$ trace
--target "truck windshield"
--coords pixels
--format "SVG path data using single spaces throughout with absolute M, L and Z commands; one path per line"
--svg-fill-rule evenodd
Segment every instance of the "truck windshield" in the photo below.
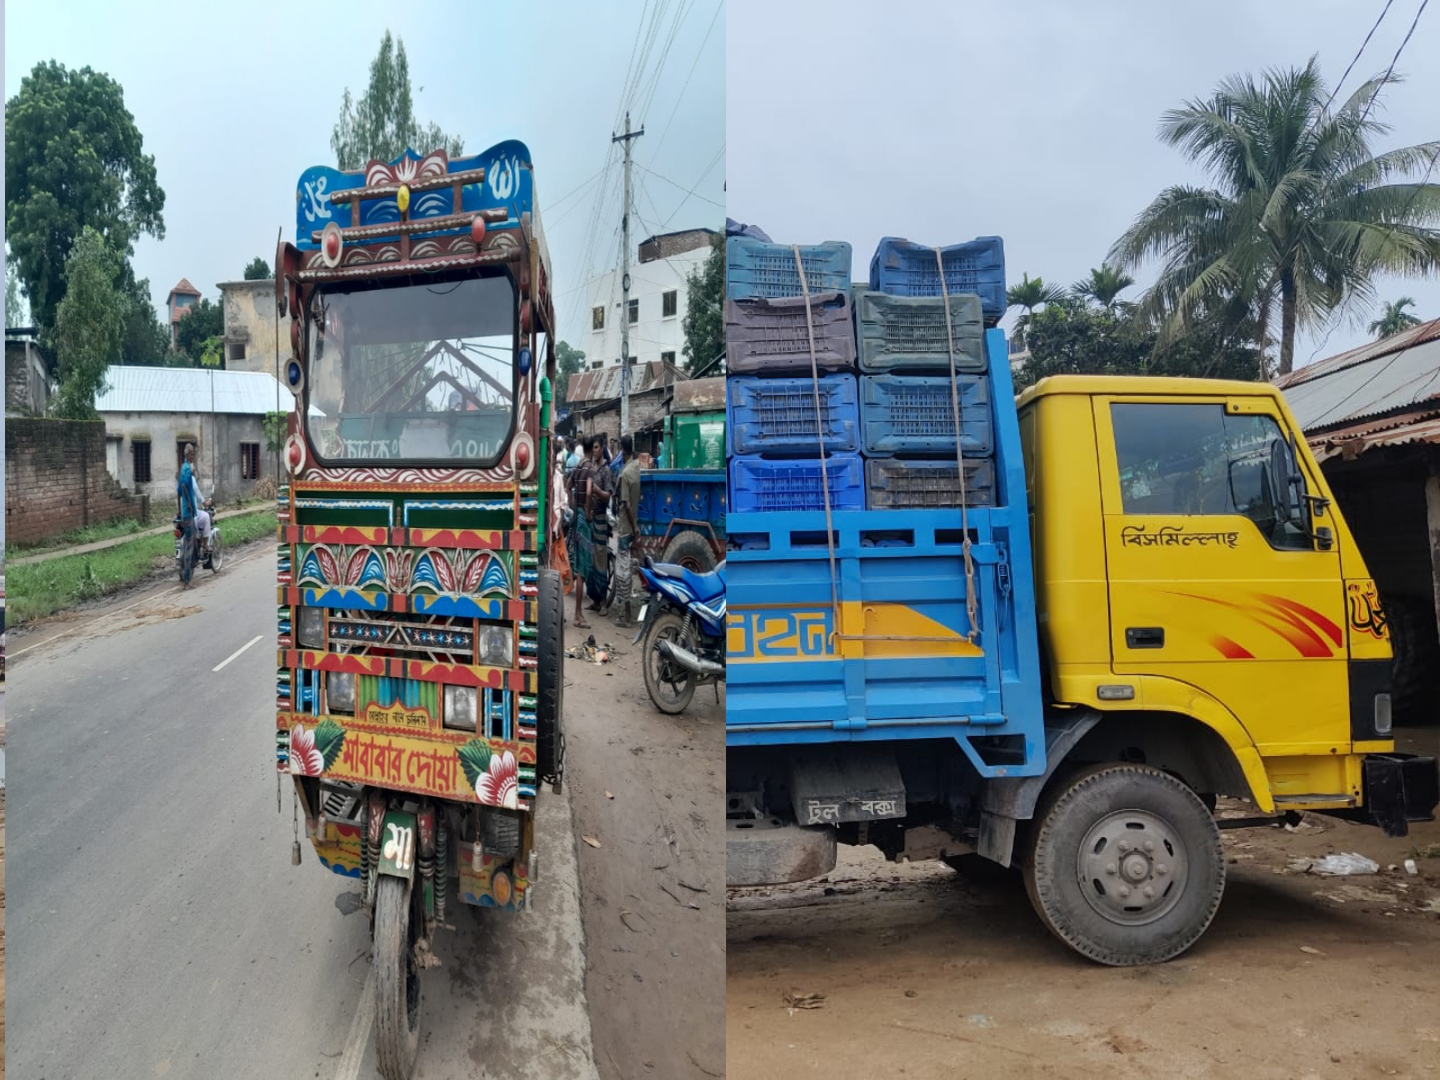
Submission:
M 394 282 L 323 286 L 312 298 L 308 320 L 309 378 L 307 429 L 321 460 L 338 462 L 462 460 L 488 466 L 499 460 L 508 445 L 514 421 L 514 352 L 517 328 L 513 279 L 503 272 L 479 278 L 414 277 L 401 286 Z

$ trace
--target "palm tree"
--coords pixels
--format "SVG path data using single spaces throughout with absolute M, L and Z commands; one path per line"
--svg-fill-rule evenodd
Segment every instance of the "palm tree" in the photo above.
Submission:
M 1377 340 L 1389 337 L 1419 324 L 1421 320 L 1416 316 L 1405 311 L 1406 307 L 1414 306 L 1415 302 L 1411 297 L 1406 296 L 1385 304 L 1380 318 L 1370 323 L 1368 327 L 1369 332 L 1377 336 Z
M 1088 277 L 1072 285 L 1070 292 L 1076 298 L 1082 300 L 1093 300 L 1108 311 L 1112 311 L 1118 306 L 1123 306 L 1123 302 L 1117 300 L 1118 294 L 1135 283 L 1134 278 L 1107 263 L 1103 263 L 1100 267 L 1091 269 Z
M 1129 269 L 1152 257 L 1162 260 L 1159 277 L 1142 302 L 1149 312 L 1164 317 L 1167 337 L 1186 326 L 1210 301 L 1240 299 L 1254 318 L 1262 341 L 1277 303 L 1281 322 L 1279 372 L 1291 371 L 1296 329 L 1323 323 L 1344 304 L 1371 302 L 1377 275 L 1423 276 L 1440 268 L 1440 232 L 1431 226 L 1440 220 L 1440 184 L 1423 180 L 1440 153 L 1440 140 L 1371 155 L 1370 139 L 1390 130 L 1373 115 L 1374 98 L 1399 76 L 1371 78 L 1333 112 L 1325 110 L 1326 90 L 1313 57 L 1303 69 L 1271 70 L 1257 83 L 1251 76 L 1228 77 L 1208 100 L 1194 100 L 1163 114 L 1159 136 L 1209 172 L 1215 187 L 1176 185 L 1161 192 L 1110 250 L 1109 260 Z
M 1026 273 L 1022 273 L 1022 282 L 1009 288 L 1006 295 L 1007 307 L 1019 306 L 1025 308 L 1025 313 L 1018 318 L 1015 325 L 1016 333 L 1023 332 L 1037 306 L 1066 300 L 1065 291 L 1057 286 L 1046 285 L 1040 277 L 1031 280 Z

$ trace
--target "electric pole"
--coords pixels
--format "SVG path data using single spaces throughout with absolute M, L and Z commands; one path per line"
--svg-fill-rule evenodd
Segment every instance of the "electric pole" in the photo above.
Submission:
M 631 141 L 645 133 L 643 127 L 633 132 L 630 128 L 630 116 L 628 110 L 625 115 L 625 131 L 623 135 L 612 136 L 612 142 L 621 142 L 624 150 L 624 187 L 622 215 L 622 283 L 621 348 L 622 383 L 620 429 L 620 435 L 629 434 L 629 372 L 630 368 L 629 337 L 629 297 L 631 281 L 629 270 L 630 239 L 629 216 L 631 201 Z

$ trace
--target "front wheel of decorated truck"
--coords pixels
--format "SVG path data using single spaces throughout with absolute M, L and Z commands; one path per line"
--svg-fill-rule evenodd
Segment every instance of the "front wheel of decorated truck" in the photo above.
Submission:
M 414 882 L 383 874 L 377 882 L 374 915 L 374 948 L 376 1043 L 379 1070 L 386 1080 L 409 1080 L 418 1047 L 421 998 L 416 947 L 420 939 L 419 928 L 423 923 L 423 912 L 416 911 Z
M 539 570 L 537 585 L 537 641 L 538 681 L 536 711 L 537 729 L 536 748 L 538 777 L 551 782 L 558 793 L 561 789 L 564 761 L 563 711 L 563 665 L 565 616 L 563 588 L 559 572 L 549 569 Z

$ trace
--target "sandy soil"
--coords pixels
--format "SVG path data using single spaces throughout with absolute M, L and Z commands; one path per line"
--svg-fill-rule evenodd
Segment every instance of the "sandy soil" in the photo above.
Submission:
M 1407 839 L 1390 840 L 1375 830 L 1309 815 L 1299 828 L 1226 832 L 1228 887 L 1221 909 L 1202 942 L 1179 960 L 1151 968 L 1120 970 L 1097 967 L 1068 952 L 1035 919 L 1019 880 L 977 886 L 939 864 L 893 866 L 871 849 L 842 849 L 842 863 L 823 881 L 766 890 L 732 890 L 727 903 L 727 1047 L 731 1077 L 761 1080 L 815 1076 L 993 1077 L 1226 1078 L 1243 1075 L 1252 1080 L 1347 1080 L 1364 1077 L 1440 1077 L 1440 824 L 1417 825 Z M 1297 857 L 1356 851 L 1383 864 L 1379 875 L 1328 879 L 1289 867 Z M 825 995 L 817 1009 L 787 1008 L 786 993 Z M 1407 875 L 1402 861 L 1417 854 L 1418 876 Z
M 568 783 L 571 787 L 579 854 L 582 918 L 586 937 L 587 987 L 596 1063 L 604 1080 L 652 1076 L 685 1080 L 726 1075 L 723 813 L 724 800 L 723 687 L 718 704 L 711 688 L 701 688 L 684 714 L 672 717 L 656 711 L 646 692 L 633 630 L 623 631 L 591 612 L 589 632 L 567 627 L 567 646 L 577 646 L 593 635 L 600 645 L 612 644 L 611 662 L 602 666 L 567 658 L 565 701 Z

